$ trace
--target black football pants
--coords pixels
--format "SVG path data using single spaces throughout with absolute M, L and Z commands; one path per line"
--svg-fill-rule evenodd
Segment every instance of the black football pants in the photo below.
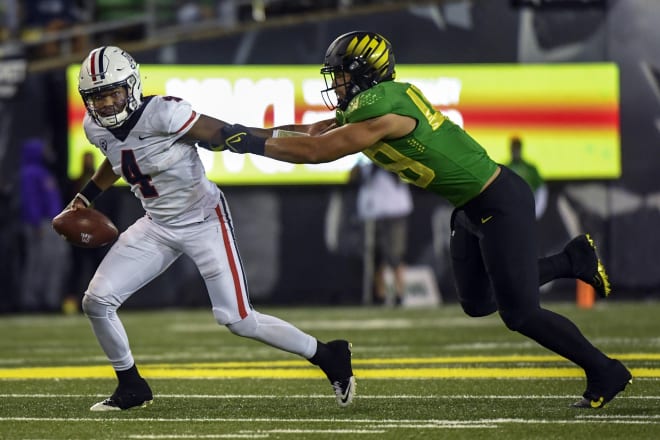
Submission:
M 466 314 L 470 316 L 484 316 L 497 311 L 508 328 L 524 335 L 584 368 L 587 374 L 606 365 L 608 358 L 591 344 L 569 319 L 540 307 L 537 231 L 533 193 L 525 181 L 503 165 L 502 172 L 484 192 L 453 212 L 451 223 L 450 251 L 459 300 Z

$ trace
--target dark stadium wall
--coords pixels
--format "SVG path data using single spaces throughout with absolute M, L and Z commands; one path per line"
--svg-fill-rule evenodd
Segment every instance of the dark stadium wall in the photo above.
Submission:
M 612 181 L 549 181 L 549 208 L 538 225 L 544 254 L 558 250 L 572 234 L 586 230 L 595 235 L 617 291 L 653 294 L 660 290 L 660 272 L 654 267 L 660 256 L 660 235 L 653 233 L 660 222 L 660 180 L 657 176 L 660 116 L 659 94 L 660 60 L 660 27 L 660 3 L 641 0 L 612 0 L 593 7 L 563 8 L 515 8 L 507 0 L 489 2 L 457 2 L 438 7 L 416 7 L 404 12 L 375 14 L 236 35 L 217 41 L 196 41 L 177 44 L 167 51 L 157 50 L 133 53 L 141 63 L 173 62 L 188 64 L 320 64 L 326 47 L 337 34 L 354 29 L 368 29 L 382 32 L 392 40 L 399 63 L 541 63 L 615 61 L 620 68 L 622 178 Z M 359 256 L 329 250 L 325 238 L 327 209 L 333 191 L 350 189 L 326 186 L 310 187 L 223 187 L 232 207 L 242 257 L 248 272 L 254 302 L 282 304 L 358 303 L 361 299 L 362 264 Z M 446 301 L 454 299 L 453 284 L 448 269 L 443 238 L 449 233 L 446 219 L 451 207 L 436 197 L 415 189 L 415 210 L 411 222 L 407 260 L 411 264 L 432 266 Z M 131 298 L 130 305 L 207 305 L 207 298 L 193 267 L 184 259 L 144 290 L 149 292 Z M 115 188 L 117 225 L 125 226 L 142 212 L 126 188 Z M 565 280 L 553 284 L 547 297 L 565 298 L 574 294 L 574 282 Z M 44 106 L 36 97 L 17 117 L 24 124 L 31 124 L 28 108 Z

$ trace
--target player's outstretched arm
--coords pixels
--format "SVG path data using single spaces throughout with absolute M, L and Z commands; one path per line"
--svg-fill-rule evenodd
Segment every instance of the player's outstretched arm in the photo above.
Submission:
M 227 149 L 237 153 L 249 153 L 262 154 L 263 143 L 266 138 L 291 135 L 291 134 L 316 135 L 327 131 L 335 126 L 335 119 L 327 119 L 311 124 L 292 124 L 275 127 L 268 129 L 244 126 L 240 124 L 233 124 L 202 114 L 183 138 L 200 147 L 214 151 L 221 151 Z
M 329 162 L 353 153 L 361 152 L 383 140 L 403 137 L 412 131 L 415 127 L 416 122 L 413 118 L 392 114 L 387 114 L 378 117 L 344 125 L 324 132 L 316 136 L 298 137 L 269 138 L 265 144 L 264 155 L 271 158 L 294 163 L 320 163 Z
M 321 134 L 337 127 L 335 118 L 330 118 L 310 124 L 295 124 L 279 126 L 272 129 L 270 134 L 265 137 L 286 137 L 286 133 L 289 132 L 298 133 L 302 135 L 309 135 L 313 136 Z M 278 136 L 281 131 L 285 133 L 284 135 Z

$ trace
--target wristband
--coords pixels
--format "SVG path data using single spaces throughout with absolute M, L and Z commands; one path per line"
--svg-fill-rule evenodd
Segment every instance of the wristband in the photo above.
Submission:
M 90 179 L 81 190 L 77 195 L 86 205 L 88 208 L 94 201 L 103 191 L 94 181 Z
M 263 156 L 265 155 L 265 146 L 266 138 L 259 137 L 250 133 L 247 127 L 239 124 L 235 124 L 231 125 L 226 125 L 221 129 L 221 133 L 224 139 L 225 148 L 237 153 L 251 153 Z
M 307 133 L 281 129 L 274 129 L 272 135 L 273 138 L 294 137 L 309 136 Z

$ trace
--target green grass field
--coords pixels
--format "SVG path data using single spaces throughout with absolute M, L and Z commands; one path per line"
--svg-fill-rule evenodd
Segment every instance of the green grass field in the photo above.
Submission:
M 335 308 L 258 308 L 290 321 L 322 340 L 345 338 L 353 342 L 353 365 L 358 382 L 357 395 L 351 408 L 338 408 L 328 382 L 317 368 L 293 355 L 233 335 L 215 323 L 209 310 L 127 311 L 120 313 L 131 339 L 134 356 L 155 393 L 154 404 L 145 409 L 108 413 L 91 413 L 88 407 L 109 395 L 117 384 L 84 316 L 2 316 L 0 320 L 0 439 L 443 439 L 660 439 L 660 303 L 601 301 L 593 309 L 582 310 L 569 303 L 551 303 L 546 306 L 573 319 L 597 347 L 624 361 L 634 374 L 634 384 L 602 410 L 579 410 L 568 407 L 583 391 L 586 383 L 580 369 L 520 336 L 507 330 L 496 316 L 478 319 L 465 317 L 454 304 L 433 309 Z

